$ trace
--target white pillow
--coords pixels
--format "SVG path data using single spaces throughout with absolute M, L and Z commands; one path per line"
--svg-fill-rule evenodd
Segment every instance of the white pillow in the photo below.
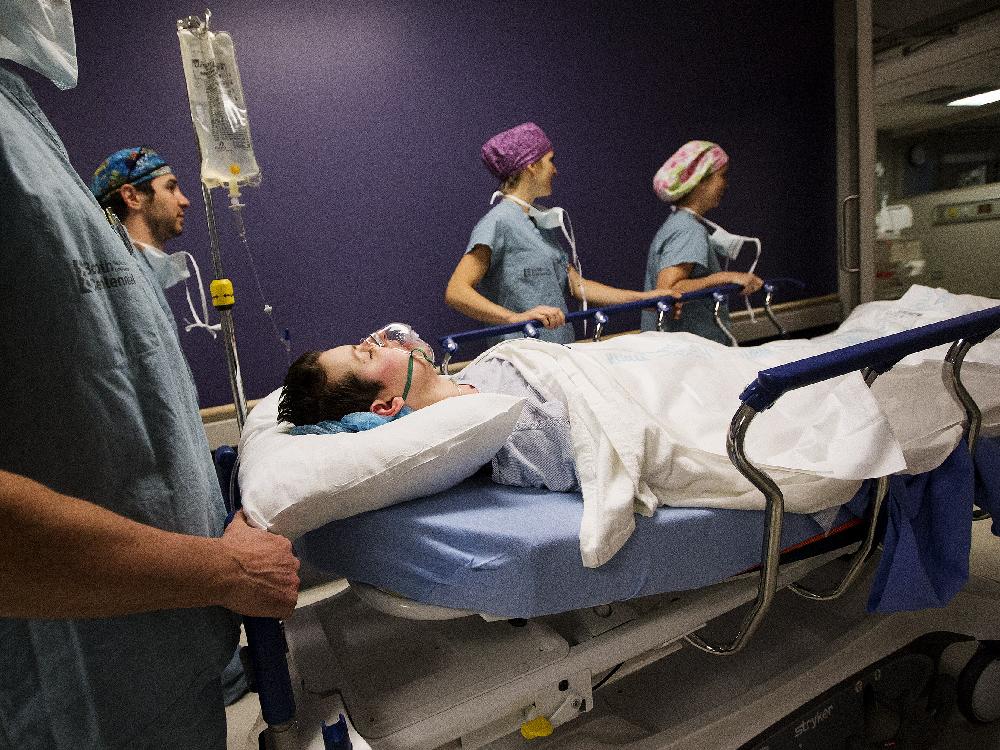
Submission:
M 494 456 L 512 431 L 525 401 L 513 396 L 481 393 L 449 398 L 384 425 L 363 432 L 326 435 L 288 435 L 289 424 L 276 421 L 280 389 L 261 400 L 249 414 L 239 444 L 239 480 L 245 514 L 253 524 L 293 539 L 326 523 L 447 489 L 473 474 Z

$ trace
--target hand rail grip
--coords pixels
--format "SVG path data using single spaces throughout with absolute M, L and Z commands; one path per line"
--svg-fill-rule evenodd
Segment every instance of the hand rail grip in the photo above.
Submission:
M 726 645 L 713 645 L 693 633 L 686 635 L 685 639 L 694 646 L 713 655 L 725 656 L 734 654 L 743 648 L 751 636 L 756 632 L 768 610 L 776 592 L 780 557 L 780 544 L 784 511 L 784 498 L 780 489 L 770 476 L 756 467 L 745 457 L 744 442 L 746 431 L 757 412 L 746 404 L 741 404 L 731 422 L 727 437 L 727 452 L 731 461 L 765 496 L 765 526 L 762 541 L 761 561 L 757 595 L 751 611 L 747 614 L 735 639 Z
M 714 322 L 717 327 L 729 341 L 730 346 L 735 347 L 739 347 L 739 342 L 724 322 L 723 323 L 721 309 L 722 305 L 726 300 L 726 294 L 719 292 L 713 294 L 714 301 L 713 312 L 713 318 Z
M 874 542 L 879 516 L 883 502 L 888 493 L 889 483 L 889 476 L 883 476 L 877 480 L 874 497 L 867 512 L 868 518 L 868 528 L 864 540 L 852 556 L 849 567 L 839 584 L 825 592 L 817 592 L 799 584 L 792 584 L 788 587 L 795 593 L 806 598 L 817 601 L 829 601 L 840 597 L 851 585 L 860 573 L 864 563 L 874 546 Z
M 861 271 L 860 267 L 851 267 L 848 261 L 848 225 L 847 206 L 850 201 L 858 201 L 860 197 L 858 194 L 852 194 L 843 199 L 841 210 L 841 244 L 838 261 L 841 270 L 848 273 L 857 273 Z

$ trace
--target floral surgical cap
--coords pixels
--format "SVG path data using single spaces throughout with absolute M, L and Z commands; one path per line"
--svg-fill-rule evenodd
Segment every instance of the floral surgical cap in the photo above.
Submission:
M 522 169 L 538 160 L 553 148 L 549 139 L 539 126 L 532 122 L 526 122 L 493 136 L 482 146 L 481 153 L 483 162 L 493 175 L 499 179 L 504 180 L 516 174 Z
M 653 179 L 653 188 L 658 197 L 665 202 L 674 203 L 690 193 L 704 177 L 720 170 L 728 163 L 729 157 L 721 147 L 709 141 L 694 140 L 688 142 L 670 157 L 657 172 Z
M 165 174 L 172 174 L 172 169 L 160 155 L 148 147 L 141 146 L 122 149 L 109 156 L 94 172 L 90 187 L 91 191 L 102 205 L 125 184 L 138 185 Z

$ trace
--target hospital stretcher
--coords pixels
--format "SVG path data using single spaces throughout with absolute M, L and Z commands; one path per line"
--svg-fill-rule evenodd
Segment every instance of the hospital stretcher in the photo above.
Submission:
M 403 748 L 521 746 L 516 731 L 539 738 L 594 708 L 595 688 L 625 677 L 689 644 L 714 654 L 739 653 L 762 624 L 782 589 L 816 601 L 859 594 L 850 582 L 868 574 L 886 478 L 873 478 L 837 519 L 834 533 L 826 533 L 805 517 L 784 514 L 781 490 L 746 459 L 741 443 L 754 417 L 790 390 L 860 369 L 868 385 L 910 353 L 952 342 L 944 367 L 945 379 L 967 411 L 967 442 L 975 450 L 981 425 L 977 406 L 961 383 L 961 366 L 968 350 L 1000 327 L 998 307 L 761 371 L 743 394 L 726 443 L 732 460 L 767 499 L 764 513 L 663 507 L 650 519 L 640 519 L 634 537 L 611 562 L 596 569 L 582 569 L 578 555 L 579 500 L 576 495 L 499 487 L 478 476 L 445 493 L 335 522 L 306 535 L 296 547 L 306 561 L 352 580 L 350 591 L 297 611 L 286 627 L 293 677 L 287 670 L 281 629 L 272 621 L 248 620 L 251 662 L 268 730 L 263 741 L 270 747 L 325 747 L 317 727 L 349 712 L 356 747 Z M 737 706 L 650 734 L 627 747 L 737 747 L 819 693 L 926 632 L 941 630 L 985 640 L 1000 639 L 1000 583 L 975 578 L 942 609 L 859 620 L 835 654 L 810 659 L 803 675 L 787 675 L 782 685 Z M 735 634 L 705 636 L 706 626 L 735 616 Z M 823 586 L 800 583 L 809 574 L 834 578 Z M 475 547 L 496 539 L 492 551 Z M 867 522 L 856 519 L 867 505 Z M 295 694 L 301 703 L 296 723 Z

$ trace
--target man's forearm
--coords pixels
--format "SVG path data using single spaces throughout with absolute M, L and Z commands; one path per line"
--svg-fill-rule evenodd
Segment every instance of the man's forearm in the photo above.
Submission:
M 226 579 L 233 577 L 227 567 L 235 564 L 224 552 L 218 540 L 171 533 L 132 521 L 89 502 L 56 493 L 35 481 L 0 471 L 0 515 L 3 519 L 4 543 L 0 547 L 0 616 L 31 618 L 77 618 L 104 617 L 169 608 L 195 607 L 221 603 Z

